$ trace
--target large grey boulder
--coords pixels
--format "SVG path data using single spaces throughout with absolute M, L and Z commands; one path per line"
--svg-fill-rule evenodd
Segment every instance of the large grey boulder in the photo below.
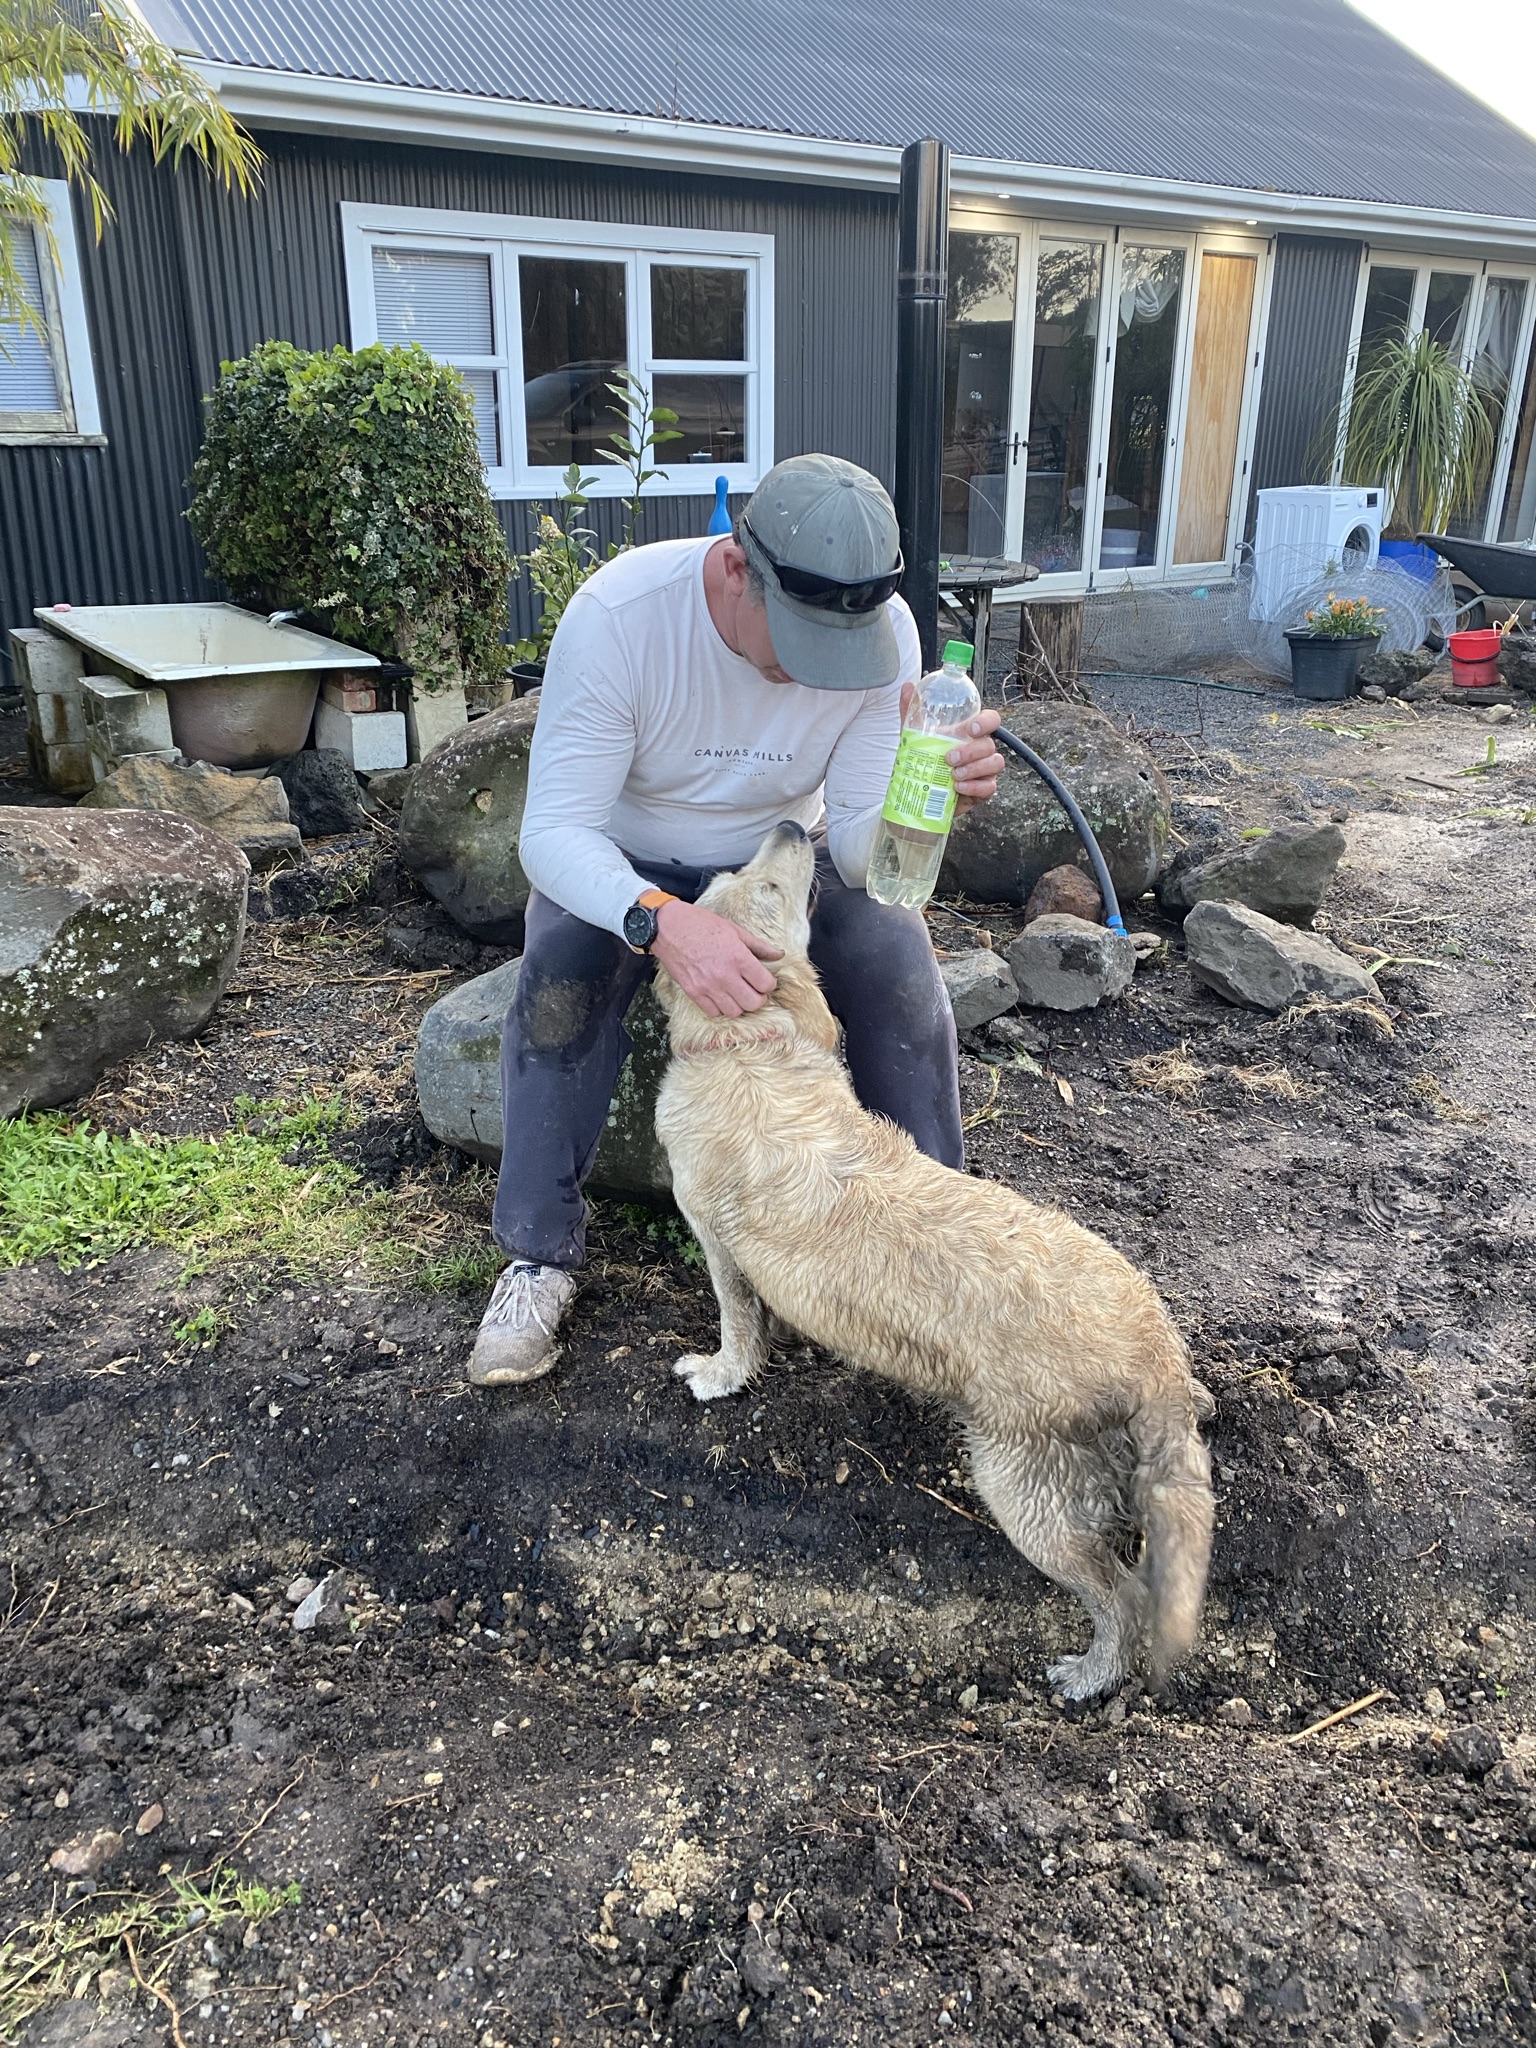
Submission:
M 1017 1005 L 1019 993 L 1012 972 L 1001 955 L 984 948 L 978 948 L 939 961 L 940 974 L 950 1001 L 957 1032 L 973 1032 Z
M 1345 835 L 1336 823 L 1279 825 L 1259 838 L 1191 863 L 1178 861 L 1165 874 L 1158 884 L 1159 905 L 1167 915 L 1183 916 L 1199 901 L 1235 901 L 1281 922 L 1301 926 L 1309 924 L 1322 902 L 1346 847 Z
M 1035 918 L 1009 949 L 1008 958 L 1022 1005 L 1069 1012 L 1091 1008 L 1122 993 L 1132 982 L 1137 957 L 1128 936 L 1068 914 L 1052 913 Z
M 238 848 L 209 830 L 181 819 L 142 812 L 0 808 L 0 1117 L 60 1103 L 90 1088 L 109 1065 L 160 1038 L 190 1036 L 205 1023 L 233 974 L 243 940 L 250 867 Z
M 398 847 L 400 861 L 463 929 L 482 942 L 520 946 L 530 885 L 518 858 L 518 840 L 527 788 L 529 750 L 537 713 L 537 702 L 521 699 L 477 720 L 435 748 L 411 778 L 401 810 Z
M 495 1165 L 502 1154 L 501 1068 L 500 1059 L 502 1028 L 516 988 L 522 961 L 512 961 L 451 991 L 427 1012 L 419 1031 L 415 1063 L 416 1086 L 423 1117 L 435 1137 Z M 654 1125 L 656 1096 L 668 1057 L 665 1021 L 647 985 L 637 994 L 624 1023 L 634 1048 L 620 1075 L 589 1185 L 593 1192 L 653 1198 L 671 1193 L 670 1169 Z
M 1079 805 L 1098 840 L 1119 896 L 1130 903 L 1151 887 L 1165 861 L 1169 842 L 1170 798 L 1165 781 L 1145 750 L 1126 740 L 1103 714 L 1089 707 L 1051 703 L 1031 703 L 1010 708 L 1009 726 L 1054 768 Z M 995 798 L 967 813 L 951 834 L 941 874 L 941 887 L 983 901 L 1025 904 L 1039 879 L 1054 867 L 1075 864 L 1082 848 L 1067 816 L 1040 777 L 1012 756 Z
M 1193 975 L 1233 1003 L 1277 1014 L 1316 996 L 1329 1001 L 1378 1000 L 1376 982 L 1361 966 L 1320 935 L 1297 930 L 1238 903 L 1209 900 L 1196 904 L 1186 919 L 1183 932 Z

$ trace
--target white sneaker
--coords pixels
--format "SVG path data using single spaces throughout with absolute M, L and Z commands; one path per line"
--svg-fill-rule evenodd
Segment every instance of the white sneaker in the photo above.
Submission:
M 576 1289 L 575 1275 L 561 1268 L 516 1260 L 501 1273 L 484 1316 L 466 1372 L 470 1385 L 485 1387 L 525 1383 L 550 1372 L 561 1353 L 556 1339 L 561 1314 Z

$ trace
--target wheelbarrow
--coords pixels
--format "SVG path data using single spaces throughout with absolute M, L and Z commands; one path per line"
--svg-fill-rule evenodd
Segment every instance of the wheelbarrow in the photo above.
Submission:
M 1536 548 L 1515 544 L 1486 543 L 1455 536 L 1428 533 L 1417 535 L 1418 540 L 1438 553 L 1487 596 L 1510 603 L 1517 613 L 1524 603 L 1536 601 Z

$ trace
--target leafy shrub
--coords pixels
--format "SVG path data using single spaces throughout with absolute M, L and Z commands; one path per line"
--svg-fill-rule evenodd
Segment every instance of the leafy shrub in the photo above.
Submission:
M 1306 624 L 1313 637 L 1336 639 L 1359 637 L 1379 637 L 1385 632 L 1386 614 L 1384 608 L 1372 607 L 1366 598 L 1341 599 L 1330 592 L 1324 607 L 1306 612 Z
M 217 573 L 239 594 L 331 615 L 337 635 L 412 666 L 419 688 L 440 689 L 462 681 L 499 682 L 506 666 L 508 549 L 484 480 L 470 396 L 458 373 L 415 345 L 312 353 L 272 340 L 237 362 L 226 362 L 209 404 L 205 445 L 192 473 L 189 518 Z

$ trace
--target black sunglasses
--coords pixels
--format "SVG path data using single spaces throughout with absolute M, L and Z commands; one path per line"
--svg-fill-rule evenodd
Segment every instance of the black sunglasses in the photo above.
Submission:
M 848 582 L 777 561 L 742 516 L 740 528 L 771 571 L 782 593 L 799 603 L 815 609 L 837 609 L 854 615 L 870 612 L 885 604 L 899 589 L 905 565 L 899 548 L 894 569 L 876 578 Z

